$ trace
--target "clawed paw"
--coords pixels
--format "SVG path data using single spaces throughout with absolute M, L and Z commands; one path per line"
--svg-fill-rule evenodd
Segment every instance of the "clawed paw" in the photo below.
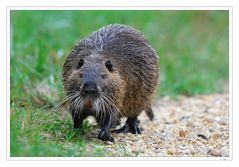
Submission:
M 111 131 L 114 133 L 124 133 L 124 134 L 128 133 L 137 134 L 141 134 L 141 130 L 143 129 L 139 128 L 137 123 L 126 123 L 122 128 Z
M 110 135 L 110 133 L 103 130 L 101 130 L 98 136 L 98 137 L 100 140 L 114 142 L 114 138 Z

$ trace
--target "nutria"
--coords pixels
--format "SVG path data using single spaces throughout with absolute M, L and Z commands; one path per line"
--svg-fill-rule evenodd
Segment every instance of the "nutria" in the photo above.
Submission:
M 64 65 L 63 76 L 64 87 L 67 93 L 67 99 L 69 102 L 70 112 L 72 116 L 74 124 L 74 128 L 80 128 L 85 118 L 90 115 L 94 116 L 101 128 L 98 138 L 104 141 L 114 141 L 110 133 L 110 128 L 116 124 L 117 120 L 122 117 L 127 117 L 127 121 L 122 128 L 113 131 L 117 133 L 123 132 L 124 133 L 130 132 L 134 134 L 141 133 L 138 123 L 139 122 L 137 118 L 142 111 L 146 111 L 147 115 L 152 119 L 153 115 L 151 107 L 151 101 L 157 85 L 159 76 L 159 68 L 158 57 L 156 52 L 142 34 L 141 32 L 129 26 L 118 24 L 114 24 L 101 28 L 87 37 L 79 41 L 74 47 L 72 51 L 67 58 Z

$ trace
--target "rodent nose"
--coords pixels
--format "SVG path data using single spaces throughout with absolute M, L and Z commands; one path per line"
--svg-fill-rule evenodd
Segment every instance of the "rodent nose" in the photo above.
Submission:
M 98 92 L 97 85 L 93 82 L 86 82 L 85 84 L 84 82 L 83 89 L 83 95 L 88 96 L 88 95 L 92 96 L 97 94 Z

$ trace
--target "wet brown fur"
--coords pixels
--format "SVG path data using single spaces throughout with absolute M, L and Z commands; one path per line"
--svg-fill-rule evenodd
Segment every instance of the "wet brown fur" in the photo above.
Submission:
M 102 86 L 102 91 L 109 93 L 115 106 L 119 109 L 119 115 L 129 118 L 130 117 L 137 117 L 143 110 L 147 111 L 151 109 L 151 104 L 152 98 L 157 86 L 159 77 L 159 66 L 158 57 L 156 52 L 142 34 L 142 33 L 131 27 L 119 24 L 115 24 L 104 27 L 90 35 L 90 36 L 79 41 L 74 47 L 69 56 L 68 56 L 64 65 L 63 77 L 64 87 L 67 92 L 74 90 L 77 91 L 81 85 L 81 81 L 79 77 L 81 70 L 74 69 L 80 58 L 85 58 L 85 66 L 97 68 L 97 71 L 100 71 L 100 74 L 106 74 L 108 78 L 99 81 Z M 103 63 L 108 60 L 111 60 L 114 65 L 114 72 L 109 72 Z

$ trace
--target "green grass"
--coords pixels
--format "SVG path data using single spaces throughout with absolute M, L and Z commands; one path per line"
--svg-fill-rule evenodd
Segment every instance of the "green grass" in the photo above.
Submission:
M 11 99 L 11 156 L 105 156 L 104 145 L 98 144 L 96 139 L 87 139 L 83 132 L 76 132 L 72 130 L 72 124 L 69 114 L 62 119 L 62 112 L 56 112 L 54 108 L 64 96 L 61 76 L 62 66 L 66 57 L 72 48 L 73 44 L 78 40 L 105 25 L 115 23 L 128 24 L 142 31 L 159 53 L 160 60 L 161 82 L 158 91 L 158 96 L 169 96 L 174 97 L 180 94 L 191 96 L 199 94 L 207 94 L 224 91 L 224 86 L 228 84 L 229 70 L 229 45 L 228 36 L 229 30 L 228 23 L 229 11 L 11 11 L 11 54 L 10 73 L 11 89 L 10 93 Z M 86 124 L 86 130 L 90 131 L 92 127 Z M 87 146 L 92 145 L 90 153 Z M 40 91 L 48 88 L 47 93 Z M 39 88 L 39 85 L 43 85 L 43 87 Z
M 12 103 L 11 112 L 11 157 L 20 156 L 42 156 L 40 157 L 49 156 L 59 156 L 57 157 L 66 156 L 103 156 L 103 146 L 96 144 L 97 138 L 89 138 L 86 134 L 91 131 L 93 127 L 86 122 L 82 130 L 73 130 L 71 123 L 71 118 L 63 112 L 64 113 L 58 113 L 58 111 L 50 110 L 51 109 L 37 108 L 30 105 L 20 107 Z

